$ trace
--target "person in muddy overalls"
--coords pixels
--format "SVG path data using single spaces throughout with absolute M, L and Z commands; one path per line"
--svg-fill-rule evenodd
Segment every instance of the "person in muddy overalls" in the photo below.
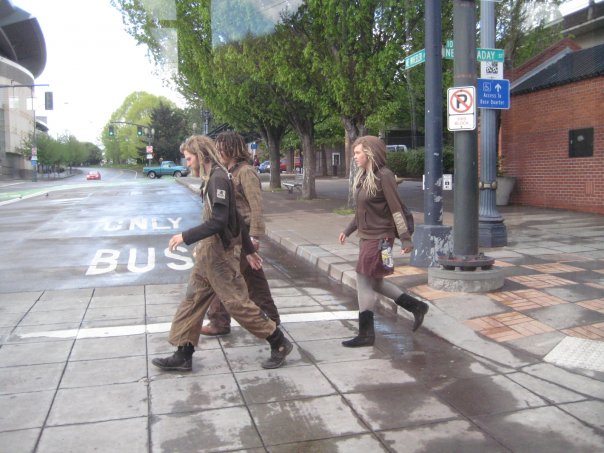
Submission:
M 223 164 L 231 174 L 235 192 L 237 210 L 248 228 L 252 242 L 258 251 L 259 240 L 265 233 L 265 226 L 262 214 L 262 196 L 261 183 L 255 168 L 248 163 L 251 157 L 243 137 L 234 131 L 227 131 L 219 134 L 215 140 L 215 145 Z M 244 251 L 237 244 L 236 251 L 240 249 L 240 270 L 246 282 L 250 299 L 271 319 L 279 326 L 280 317 L 274 301 L 263 268 L 255 269 L 249 265 Z M 226 335 L 230 333 L 230 315 L 224 306 L 219 300 L 215 300 L 210 306 L 207 313 L 210 323 L 201 327 L 201 334 L 211 336 Z
M 192 357 L 199 340 L 202 321 L 210 304 L 216 299 L 220 299 L 229 313 L 238 323 L 252 334 L 269 342 L 271 349 L 271 356 L 261 364 L 263 368 L 279 368 L 294 347 L 278 327 L 250 300 L 245 282 L 240 272 L 239 254 L 235 250 L 240 243 L 249 264 L 253 269 L 261 269 L 262 260 L 255 250 L 244 223 L 236 209 L 235 195 L 230 175 L 222 165 L 212 140 L 208 136 L 194 135 L 187 139 L 182 147 L 185 159 L 194 176 L 201 176 L 205 182 L 201 194 L 204 200 L 203 223 L 172 237 L 169 241 L 169 249 L 173 252 L 182 242 L 188 245 L 198 242 L 193 253 L 195 262 L 188 284 L 185 297 L 179 306 L 173 319 L 168 341 L 178 348 L 170 357 L 152 359 L 152 364 L 164 370 L 192 371 Z

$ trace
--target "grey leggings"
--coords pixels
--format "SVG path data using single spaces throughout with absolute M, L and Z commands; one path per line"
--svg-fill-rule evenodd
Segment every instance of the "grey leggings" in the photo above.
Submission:
M 357 293 L 359 308 L 359 313 L 368 310 L 373 311 L 376 303 L 378 294 L 396 300 L 402 293 L 401 289 L 392 283 L 383 279 L 371 277 L 357 272 Z

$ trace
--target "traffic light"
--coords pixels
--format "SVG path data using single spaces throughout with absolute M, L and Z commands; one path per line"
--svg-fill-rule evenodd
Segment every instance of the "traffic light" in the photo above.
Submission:
M 109 137 L 114 137 L 115 135 L 115 131 L 113 126 L 109 126 L 108 129 L 108 133 Z
M 143 134 L 143 128 L 142 126 L 138 126 L 137 129 L 137 134 L 138 136 L 142 136 Z
M 45 92 L 45 110 L 53 110 L 53 92 Z

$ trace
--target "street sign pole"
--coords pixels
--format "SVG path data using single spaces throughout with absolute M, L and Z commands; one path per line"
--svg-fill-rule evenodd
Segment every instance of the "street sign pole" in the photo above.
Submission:
M 443 130 L 442 111 L 442 69 L 441 46 L 442 39 L 441 22 L 441 0 L 425 0 L 425 28 L 426 32 L 425 45 L 425 123 L 426 127 L 424 165 L 424 224 L 417 225 L 413 237 L 414 249 L 410 258 L 410 263 L 415 266 L 422 267 L 430 267 L 437 266 L 438 255 L 450 253 L 450 226 L 442 226 L 443 216 L 442 196 L 443 166 L 443 155 L 442 134 Z
M 477 134 L 475 130 L 462 130 L 454 133 L 454 155 L 455 179 L 454 202 L 453 254 L 462 262 L 464 257 L 472 257 L 478 255 L 478 207 Z M 454 40 L 455 55 L 454 62 L 454 87 L 476 86 L 476 48 L 474 32 L 476 20 L 476 8 L 475 1 L 461 0 L 454 0 L 453 10 Z
M 498 247 L 507 245 L 507 233 L 503 218 L 496 208 L 496 183 L 497 161 L 497 116 L 499 112 L 491 108 L 480 108 L 480 147 L 481 157 L 480 161 L 479 204 L 479 245 L 483 247 Z M 481 6 L 480 31 L 481 47 L 491 47 L 495 45 L 495 7 L 492 2 L 482 1 Z M 497 82 L 497 79 L 490 82 Z

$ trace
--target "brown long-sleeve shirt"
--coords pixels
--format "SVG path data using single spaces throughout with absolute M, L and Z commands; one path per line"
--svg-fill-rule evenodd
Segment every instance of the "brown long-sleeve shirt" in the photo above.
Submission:
M 235 188 L 236 204 L 238 212 L 240 213 L 249 229 L 249 235 L 253 237 L 259 237 L 265 234 L 265 224 L 263 218 L 262 195 L 261 183 L 256 170 L 254 167 L 245 162 L 239 162 L 235 166 L 231 167 L 230 171 L 233 177 L 233 183 Z

